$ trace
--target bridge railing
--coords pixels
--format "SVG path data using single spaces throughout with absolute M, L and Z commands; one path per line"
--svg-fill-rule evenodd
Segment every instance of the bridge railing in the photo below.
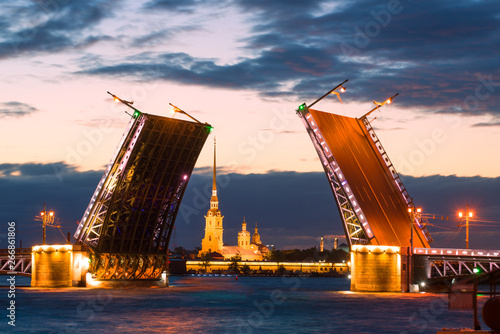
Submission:
M 476 274 L 482 272 L 489 272 L 500 269 L 500 250 L 464 249 L 436 248 L 414 248 L 413 254 L 421 259 L 417 262 L 421 264 L 425 263 L 426 278 L 449 277 L 453 277 Z
M 454 257 L 452 256 L 469 257 L 491 257 L 500 258 L 500 250 L 491 250 L 469 249 L 461 249 L 439 248 L 414 248 L 413 253 L 416 255 L 438 255 L 449 256 Z
M 31 246 L 30 248 L 17 248 L 15 249 L 15 253 L 16 255 L 27 254 L 31 254 L 32 250 Z M 8 255 L 9 253 L 9 249 L 3 248 L 5 249 L 0 249 L 0 256 L 3 255 Z

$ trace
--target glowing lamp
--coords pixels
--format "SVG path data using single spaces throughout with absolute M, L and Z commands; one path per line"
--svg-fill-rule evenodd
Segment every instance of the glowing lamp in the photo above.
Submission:
M 50 212 L 49 215 L 52 216 L 55 214 L 52 212 Z
M 471 212 L 469 212 L 469 217 L 473 217 L 473 213 Z
M 408 208 L 408 213 L 411 213 L 412 211 L 412 209 L 410 208 Z
M 114 100 L 115 102 L 119 102 L 119 99 L 115 97 Z
M 458 214 L 460 218 L 464 215 L 463 214 L 462 212 L 458 212 L 460 213 Z
M 419 207 L 418 209 L 417 207 L 417 212 L 420 213 L 421 213 L 422 209 Z
M 189 177 L 186 175 L 184 175 L 183 178 L 185 180 Z
M 386 100 L 387 105 L 388 104 L 391 104 L 392 103 L 392 99 L 390 99 Z
M 340 93 L 341 91 L 342 93 L 346 91 L 346 88 L 342 86 L 340 89 Z
M 305 108 L 305 104 L 303 104 L 299 106 L 299 110 L 304 110 Z

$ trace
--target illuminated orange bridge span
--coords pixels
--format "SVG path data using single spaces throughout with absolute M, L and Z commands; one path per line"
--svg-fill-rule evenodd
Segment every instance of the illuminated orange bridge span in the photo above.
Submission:
M 393 165 L 366 117 L 352 118 L 310 109 L 304 104 L 299 108 L 298 112 L 309 134 L 321 161 L 336 201 L 349 245 L 359 244 L 409 247 L 411 236 L 411 222 L 413 218 L 413 246 L 427 248 L 432 238 L 418 216 L 409 214 L 409 209 L 414 210 L 415 206 Z

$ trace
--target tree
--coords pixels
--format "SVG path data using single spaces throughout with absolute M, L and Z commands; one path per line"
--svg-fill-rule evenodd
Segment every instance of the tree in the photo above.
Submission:
M 231 262 L 228 269 L 232 271 L 237 274 L 240 272 L 239 267 L 239 262 L 241 259 L 242 258 L 238 255 L 235 256 L 231 258 Z
M 248 275 L 252 272 L 251 271 L 250 267 L 246 264 L 242 267 L 241 271 L 243 274 Z
M 205 271 L 207 271 L 207 268 L 210 267 L 210 262 L 212 259 L 212 257 L 207 253 L 203 253 L 201 256 L 202 266 L 203 266 Z
M 283 265 L 279 265 L 278 269 L 276 270 L 276 274 L 280 276 L 283 276 L 285 274 L 286 270 L 284 266 Z
M 174 248 L 174 252 L 172 253 L 179 255 L 184 255 L 186 253 L 186 249 L 181 246 Z

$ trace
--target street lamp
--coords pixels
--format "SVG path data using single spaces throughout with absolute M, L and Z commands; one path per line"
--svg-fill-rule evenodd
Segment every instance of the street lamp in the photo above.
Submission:
M 336 90 L 339 89 L 341 93 L 345 92 L 347 90 L 346 89 L 343 85 L 349 80 L 346 80 L 339 84 L 312 103 L 307 107 L 310 108 L 314 105 L 320 101 L 324 98 L 331 94 L 335 94 L 339 98 L 340 102 L 342 102 L 340 96 Z M 306 106 L 305 103 L 300 106 L 299 107 L 299 111 L 303 110 Z
M 181 109 L 171 103 L 168 104 L 172 106 L 172 113 L 179 113 L 183 114 L 187 116 L 196 122 L 201 124 L 201 122 L 192 116 L 188 114 L 188 113 Z
M 54 213 L 53 211 L 47 212 L 46 209 L 46 205 L 44 202 L 44 208 L 40 215 L 41 215 L 42 220 L 43 232 L 43 240 L 42 244 L 45 245 L 46 235 L 46 225 L 48 224 L 52 224 L 54 221 Z
M 413 234 L 415 217 L 419 217 L 422 211 L 423 210 L 419 207 L 415 208 L 412 203 L 412 206 L 408 208 L 408 212 L 410 215 L 410 251 L 408 255 L 409 264 L 408 267 L 408 292 L 410 292 L 410 285 L 413 281 L 413 259 L 412 261 L 413 253 Z
M 473 212 L 471 211 L 469 211 L 468 204 L 466 204 L 466 209 L 465 214 L 461 212 L 458 213 L 458 215 L 461 219 L 464 215 L 465 216 L 466 222 L 466 240 L 465 238 L 466 244 L 466 249 L 469 249 L 469 218 L 472 218 L 473 216 Z
M 373 111 L 377 110 L 381 107 L 386 104 L 391 104 L 394 98 L 400 94 L 398 93 L 393 96 L 389 98 L 383 102 L 381 102 L 373 101 L 375 105 L 375 107 L 371 110 L 361 117 L 362 118 L 369 116 Z
M 132 106 L 133 102 L 134 101 L 129 101 L 122 99 L 117 96 L 113 94 L 108 91 L 107 93 L 112 96 L 115 102 L 120 102 L 124 104 L 130 108 L 134 110 L 134 114 L 132 115 L 131 116 L 136 119 L 141 115 L 141 111 Z

